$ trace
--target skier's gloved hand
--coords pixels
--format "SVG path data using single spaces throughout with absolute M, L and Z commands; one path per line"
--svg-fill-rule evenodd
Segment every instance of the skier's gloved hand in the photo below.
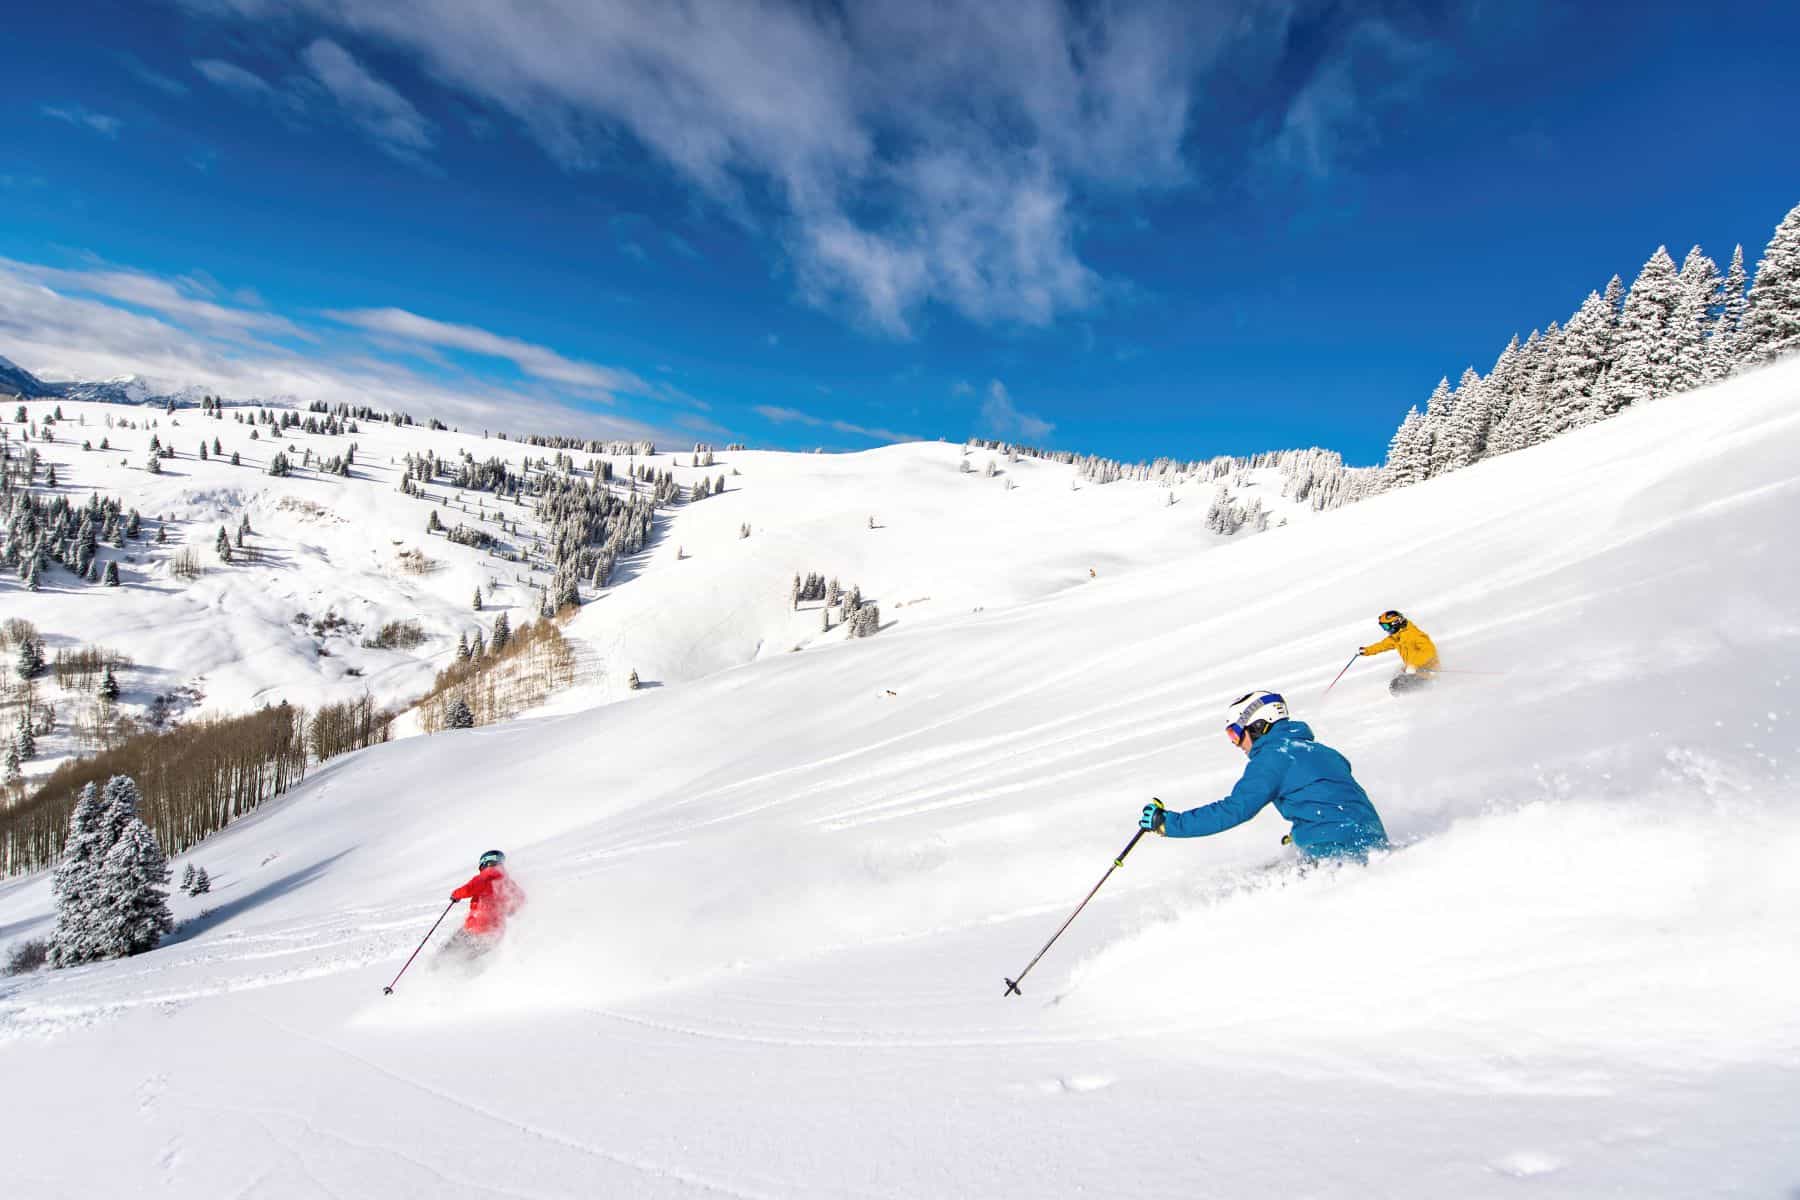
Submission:
M 1154 799 L 1150 804 L 1144 806 L 1140 820 L 1140 829 L 1164 835 L 1165 816 L 1163 803 Z

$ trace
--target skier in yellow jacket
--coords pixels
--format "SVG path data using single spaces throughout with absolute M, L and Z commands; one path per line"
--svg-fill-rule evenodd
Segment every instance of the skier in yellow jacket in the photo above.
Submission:
M 1360 654 L 1366 657 L 1397 649 L 1404 668 L 1389 682 L 1390 694 L 1398 695 L 1424 687 L 1433 679 L 1439 665 L 1438 653 L 1432 640 L 1424 631 L 1413 625 L 1399 611 L 1389 610 L 1378 617 L 1378 622 L 1388 636 L 1373 644 L 1361 647 Z

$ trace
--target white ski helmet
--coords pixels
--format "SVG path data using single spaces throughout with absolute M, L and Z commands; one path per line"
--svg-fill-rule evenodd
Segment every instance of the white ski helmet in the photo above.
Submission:
M 1226 730 L 1235 742 L 1247 732 L 1253 739 L 1262 737 L 1274 723 L 1289 718 L 1289 709 L 1283 697 L 1271 691 L 1255 690 L 1240 696 L 1229 708 Z

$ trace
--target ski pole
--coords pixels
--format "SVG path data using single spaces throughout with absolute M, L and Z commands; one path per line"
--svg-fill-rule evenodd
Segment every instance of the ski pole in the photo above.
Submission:
M 441 924 L 444 918 L 448 916 L 456 901 L 452 900 L 425 936 L 390 984 L 383 989 L 384 994 L 392 994 L 395 986 Z
M 1357 654 L 1352 656 L 1325 691 L 1324 695 L 1328 695 L 1331 690 L 1361 655 L 1360 650 Z
M 1148 830 L 1140 828 L 1095 885 L 1016 979 L 1005 978 L 1006 988 L 1002 995 L 1017 994 L 1022 995 L 1019 985 L 1105 883 L 1112 873 L 1123 865 L 1125 859 Z

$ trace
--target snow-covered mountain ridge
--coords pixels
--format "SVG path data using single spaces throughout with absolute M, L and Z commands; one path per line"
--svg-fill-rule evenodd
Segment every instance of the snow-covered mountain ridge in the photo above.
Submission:
M 12 979 L 0 991 L 7 1078 L 36 1101 L 0 1124 L 0 1149 L 48 1194 L 120 1194 L 163 1183 L 204 1193 L 683 1195 L 1778 1195 L 1792 1186 L 1800 1059 L 1796 775 L 1793 509 L 1800 476 L 1800 363 L 1653 404 L 1553 442 L 1198 556 L 1183 538 L 1146 536 L 1132 567 L 1050 589 L 1046 568 L 1003 608 L 964 603 L 867 641 L 777 654 L 587 711 L 391 744 L 349 756 L 197 850 L 215 885 L 170 945 L 131 961 Z M 1362 868 L 1263 871 L 1282 855 L 1274 814 L 1200 843 L 1146 841 L 1012 1000 L 1000 990 L 1119 851 L 1149 795 L 1186 807 L 1222 795 L 1243 762 L 1219 734 L 1223 704 L 1249 686 L 1276 687 L 1355 767 L 1402 848 Z M 532 901 L 490 971 L 472 982 L 418 971 L 389 999 L 379 991 L 489 845 L 506 847 Z M 1387 607 L 1401 607 L 1436 637 L 1451 675 L 1404 703 L 1385 692 L 1392 659 L 1357 662 L 1327 700 L 1323 689 Z M 46 928 L 47 881 L 0 884 L 0 928 L 19 938 Z M 689 509 L 747 549 L 766 533 L 709 501 Z M 871 539 L 890 514 L 861 502 L 831 518 Z M 955 448 L 924 447 L 903 472 L 955 472 Z M 672 572 L 739 548 L 713 545 Z

